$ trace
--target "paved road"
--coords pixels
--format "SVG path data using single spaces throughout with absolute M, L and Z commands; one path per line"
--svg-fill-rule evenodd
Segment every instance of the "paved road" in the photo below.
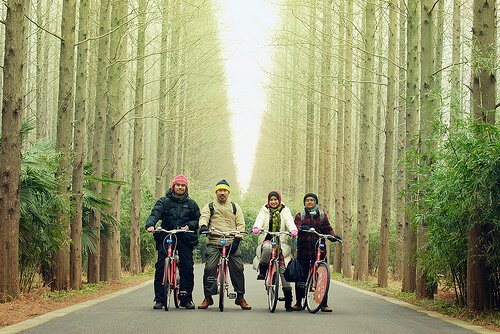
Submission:
M 241 310 L 232 300 L 227 300 L 224 312 L 219 312 L 218 308 L 213 306 L 206 310 L 198 310 L 172 309 L 168 312 L 152 309 L 153 303 L 152 282 L 142 287 L 118 296 L 37 325 L 21 332 L 24 333 L 148 333 L 234 333 L 241 334 L 250 333 L 254 334 L 281 333 L 382 333 L 386 334 L 397 333 L 450 333 L 457 334 L 477 332 L 427 315 L 423 313 L 350 288 L 338 283 L 332 283 L 329 299 L 334 312 L 311 314 L 306 311 L 289 313 L 285 312 L 283 302 L 279 302 L 276 312 L 272 315 L 267 308 L 266 297 L 262 281 L 256 281 L 256 272 L 248 265 L 245 269 L 246 275 L 247 300 L 252 306 L 252 310 L 248 311 Z M 194 293 L 195 304 L 199 304 L 203 298 L 201 278 L 203 269 L 202 265 L 197 265 L 195 272 L 196 287 Z M 0 333 L 16 333 L 22 326 L 0 329 Z M 213 299 L 217 303 L 217 296 Z

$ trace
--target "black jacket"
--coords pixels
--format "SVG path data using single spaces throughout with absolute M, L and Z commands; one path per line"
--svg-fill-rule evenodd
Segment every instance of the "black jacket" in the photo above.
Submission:
M 196 232 L 198 228 L 198 222 L 200 215 L 200 211 L 197 203 L 186 194 L 179 198 L 174 196 L 174 193 L 169 189 L 164 197 L 162 197 L 156 202 L 146 223 L 146 229 L 151 226 L 155 226 L 158 221 L 162 220 L 161 227 L 166 230 L 170 230 L 188 225 L 190 230 Z M 178 242 L 188 242 L 194 246 L 198 244 L 197 233 L 189 234 L 178 234 Z M 161 242 L 165 236 L 160 233 L 155 234 L 155 240 Z

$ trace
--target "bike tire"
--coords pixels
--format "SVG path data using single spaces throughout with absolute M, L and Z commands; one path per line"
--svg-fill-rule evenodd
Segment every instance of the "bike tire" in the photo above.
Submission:
M 314 313 L 318 312 L 323 305 L 325 299 L 328 294 L 330 282 L 330 272 L 328 266 L 323 262 L 319 262 L 317 265 L 315 277 L 313 275 L 309 275 L 306 286 L 306 290 L 305 303 L 307 308 L 310 313 Z
M 280 276 L 279 271 L 280 270 L 278 262 L 274 260 L 270 267 L 269 273 L 270 277 L 269 282 L 269 286 L 267 290 L 268 294 L 268 304 L 269 310 L 272 314 L 275 311 L 278 299 L 279 289 L 279 280 Z
M 219 275 L 219 292 L 218 290 L 219 296 L 219 308 L 220 312 L 223 312 L 224 308 L 225 287 L 226 281 L 226 260 L 222 258 L 221 262 Z
M 169 310 L 170 298 L 170 292 L 171 292 L 169 279 L 170 275 L 171 265 L 171 261 L 167 258 L 165 265 L 165 271 L 164 290 L 164 310 L 167 311 Z
M 174 304 L 176 308 L 179 308 L 180 305 L 179 296 L 180 285 L 179 270 L 176 262 L 175 264 L 174 276 L 175 278 L 175 284 L 173 290 Z

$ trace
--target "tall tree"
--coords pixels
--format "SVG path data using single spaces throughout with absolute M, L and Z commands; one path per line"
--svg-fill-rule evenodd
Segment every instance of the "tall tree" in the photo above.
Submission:
M 351 238 L 352 216 L 352 181 L 353 175 L 352 156 L 353 152 L 352 147 L 352 133 L 353 93 L 352 89 L 353 57 L 353 46 L 352 42 L 353 34 L 353 1 L 346 1 L 346 20 L 345 51 L 344 53 L 346 58 L 345 63 L 344 97 L 345 105 L 343 152 L 344 175 L 343 190 L 344 197 L 343 198 L 342 214 L 343 218 L 343 226 L 342 233 L 343 237 L 342 248 L 342 273 L 344 277 L 351 278 L 352 273 Z
M 389 245 L 390 237 L 391 207 L 393 164 L 394 140 L 394 124 L 396 104 L 396 97 L 395 93 L 396 89 L 396 54 L 397 32 L 398 27 L 397 20 L 397 7 L 396 0 L 389 1 L 389 19 L 388 42 L 387 97 L 387 109 L 385 119 L 385 131 L 386 137 L 384 151 L 384 162 L 381 223 L 380 232 L 380 240 L 378 270 L 378 284 L 382 287 L 387 287 L 388 275 Z
M 338 45 L 337 50 L 338 64 L 337 101 L 336 115 L 337 113 L 336 142 L 335 182 L 335 231 L 342 231 L 342 209 L 344 200 L 343 183 L 344 171 L 343 157 L 344 123 L 344 111 L 345 107 L 344 94 L 344 83 L 345 55 L 344 49 L 346 44 L 344 39 L 345 23 L 345 5 L 344 0 L 340 0 L 338 12 Z M 333 266 L 334 271 L 340 273 L 342 266 L 342 246 L 339 242 L 335 248 L 334 261 Z
M 453 16 L 452 49 L 452 65 L 450 77 L 451 84 L 450 87 L 451 90 L 450 95 L 450 122 L 451 126 L 455 125 L 456 121 L 460 118 L 462 113 L 461 108 L 461 67 L 460 63 L 461 55 L 462 17 L 461 12 L 462 0 L 453 0 Z
M 434 87 L 435 83 L 434 73 L 435 67 L 434 19 L 435 15 L 434 8 L 435 0 L 421 0 L 421 11 L 420 38 L 421 41 L 420 68 L 420 131 L 419 150 L 420 159 L 419 163 L 423 172 L 427 174 L 433 162 L 432 154 L 435 148 L 435 139 L 434 132 L 435 122 L 438 121 Z M 427 229 L 428 221 L 424 216 L 419 225 L 418 232 L 418 261 L 416 281 L 416 298 L 433 298 L 433 285 L 429 281 L 426 270 L 422 265 L 422 259 L 425 255 L 425 251 L 427 240 Z M 423 202 L 418 204 L 423 207 Z
M 142 151 L 143 141 L 143 123 L 144 79 L 145 34 L 147 25 L 146 24 L 147 0 L 140 0 L 138 8 L 138 24 L 137 47 L 137 57 L 135 101 L 133 154 L 132 183 L 131 220 L 130 253 L 130 270 L 132 274 L 138 274 L 141 270 L 140 243 L 140 232 L 141 180 L 141 170 L 143 155 Z
M 0 143 L 0 301 L 4 302 L 12 298 L 18 298 L 20 293 L 19 284 L 19 237 L 20 203 L 21 147 L 21 124 L 23 112 L 24 80 L 20 76 L 26 63 L 26 43 L 25 39 L 26 21 L 24 17 L 25 9 L 25 0 L 9 0 L 6 2 L 7 12 L 5 20 L 5 46 L 3 74 L 2 123 L 2 135 Z
M 76 16 L 76 0 L 69 0 L 63 2 L 62 12 L 60 61 L 59 66 L 59 89 L 58 102 L 57 125 L 56 148 L 60 155 L 58 167 L 56 174 L 59 184 L 59 192 L 61 196 L 67 197 L 71 190 L 71 167 L 72 125 L 74 106 L 74 66 L 75 62 L 74 55 Z M 70 248 L 68 243 L 64 242 L 54 255 L 53 282 L 53 288 L 57 290 L 70 289 Z M 68 230 L 66 237 L 69 237 L 70 231 L 70 214 L 66 208 L 59 208 L 56 218 L 58 222 L 63 228 Z
M 316 36 L 316 13 L 317 5 L 316 0 L 313 0 L 310 5 L 309 18 L 309 24 L 308 28 L 309 32 L 308 41 L 308 51 L 307 86 L 307 93 L 306 97 L 307 101 L 306 130 L 306 147 L 305 151 L 306 159 L 305 169 L 306 167 L 305 179 L 306 191 L 309 192 L 314 186 L 314 179 L 315 175 L 314 160 L 315 155 L 314 152 L 315 105 L 314 101 L 315 95 L 316 60 L 316 44 L 315 40 Z
M 363 280 L 367 278 L 368 274 L 368 226 L 370 218 L 370 205 L 371 201 L 369 197 L 371 184 L 372 168 L 371 164 L 373 147 L 373 108 L 374 90 L 373 83 L 375 44 L 375 3 L 371 0 L 364 1 L 364 22 L 363 37 L 365 49 L 362 73 L 361 112 L 361 120 L 359 138 L 358 204 L 357 227 L 357 239 L 358 243 L 356 260 L 354 278 L 358 280 Z
M 104 165 L 103 159 L 104 155 L 106 120 L 107 90 L 107 76 L 109 60 L 109 39 L 111 6 L 111 0 L 101 0 L 100 4 L 99 35 L 100 36 L 98 50 L 96 88 L 96 96 L 94 126 L 95 137 L 94 138 L 92 151 L 93 151 L 92 157 L 93 175 L 97 178 L 102 177 Z M 100 247 L 101 241 L 100 233 L 101 223 L 101 213 L 93 210 L 90 217 L 90 225 L 92 229 L 92 242 L 95 250 L 89 254 L 88 265 L 88 281 L 91 283 L 97 283 L 100 279 L 100 255 L 101 251 Z M 94 182 L 92 185 L 92 191 L 98 194 L 102 192 L 102 182 Z
M 79 13 L 79 24 L 78 39 L 79 43 L 77 51 L 77 74 L 75 98 L 75 110 L 73 140 L 73 150 L 74 154 L 73 161 L 72 196 L 71 231 L 70 260 L 70 280 L 71 288 L 80 290 L 82 282 L 82 230 L 83 208 L 83 199 L 84 149 L 86 134 L 85 130 L 86 112 L 87 111 L 86 102 L 88 95 L 87 87 L 88 51 L 88 36 L 89 8 L 89 0 L 80 0 Z
M 406 17 L 407 19 L 407 57 L 406 106 L 406 157 L 407 161 L 412 160 L 412 152 L 416 151 L 418 144 L 419 117 L 418 102 L 419 72 L 419 48 L 418 29 L 420 13 L 419 8 L 419 1 L 415 0 L 408 0 Z M 412 221 L 414 213 L 407 210 L 405 211 L 404 242 L 403 277 L 402 292 L 414 292 L 416 287 L 416 231 Z M 411 186 L 417 183 L 416 177 L 413 172 L 406 170 L 406 192 L 408 192 Z M 407 193 L 405 201 L 408 205 L 411 201 L 416 204 L 417 198 L 410 198 Z M 413 165 L 411 170 L 416 170 Z
M 496 32 L 496 0 L 473 0 L 473 32 L 472 43 L 473 47 L 472 58 L 472 116 L 473 120 L 491 124 L 495 124 L 496 97 L 496 66 L 497 56 L 496 51 L 497 45 Z M 493 305 L 490 291 L 491 289 L 488 275 L 490 271 L 484 257 L 485 237 L 488 233 L 488 227 L 474 223 L 468 231 L 467 252 L 467 304 L 468 308 L 481 311 L 491 309 Z

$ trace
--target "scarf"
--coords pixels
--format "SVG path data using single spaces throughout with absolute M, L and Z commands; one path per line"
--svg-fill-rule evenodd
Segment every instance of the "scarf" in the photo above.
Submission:
M 280 213 L 282 209 L 283 205 L 281 203 L 277 208 L 273 209 L 274 208 L 269 208 L 270 214 L 270 231 L 272 232 L 276 232 L 280 230 L 281 224 L 281 220 Z

